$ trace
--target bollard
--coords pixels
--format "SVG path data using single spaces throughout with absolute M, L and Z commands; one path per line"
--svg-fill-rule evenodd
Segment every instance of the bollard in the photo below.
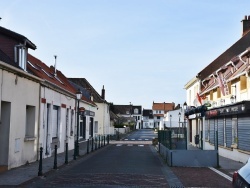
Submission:
M 104 136 L 104 147 L 105 145 L 106 138 L 104 134 Z
M 66 143 L 66 147 L 65 150 L 66 148 L 65 155 L 65 164 L 68 164 L 68 143 Z
M 100 148 L 100 134 L 99 137 L 99 143 L 98 148 Z
M 107 135 L 107 143 L 109 146 L 109 135 Z
M 92 145 L 91 152 L 93 152 L 94 146 L 94 138 L 92 138 L 92 142 L 91 143 Z
M 97 138 L 95 138 L 95 150 L 97 150 Z
M 75 140 L 74 145 L 74 152 L 73 159 L 76 160 L 76 156 L 77 154 L 76 149 L 77 145 Z
M 44 148 L 40 147 L 40 154 L 39 167 L 38 176 L 42 176 L 43 175 L 42 168 L 42 157 L 43 149 Z
M 87 141 L 87 154 L 89 154 L 89 138 Z
M 57 169 L 57 145 L 55 145 L 55 149 L 54 160 L 54 165 L 53 169 Z

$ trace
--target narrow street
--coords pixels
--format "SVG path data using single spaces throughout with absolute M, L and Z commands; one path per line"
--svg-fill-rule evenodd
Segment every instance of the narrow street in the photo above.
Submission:
M 36 178 L 24 184 L 22 187 L 99 187 L 175 187 L 186 187 L 172 171 L 160 158 L 155 148 L 150 143 L 154 135 L 153 130 L 140 130 L 129 135 L 124 141 L 114 142 L 100 150 L 94 152 L 75 161 L 64 167 L 46 174 L 46 177 L 40 178 Z M 210 178 L 214 178 L 214 182 L 217 182 L 218 187 L 227 187 L 231 184 L 229 181 L 208 169 L 197 169 L 202 170 L 204 174 L 210 176 L 209 180 L 210 182 Z M 188 170 L 192 169 L 193 177 L 195 177 L 194 182 L 200 177 L 194 174 L 195 169 L 187 168 L 181 169 L 187 172 L 182 172 L 181 176 L 188 175 Z M 178 168 L 174 168 L 174 172 L 178 172 Z M 190 180 L 189 182 L 184 182 L 190 185 Z M 202 181 L 201 179 L 197 181 Z

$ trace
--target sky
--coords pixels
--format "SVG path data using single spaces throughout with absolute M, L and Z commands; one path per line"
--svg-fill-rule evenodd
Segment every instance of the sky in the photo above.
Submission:
M 242 25 L 241 21 L 245 15 L 250 15 L 250 0 L 237 1 L 233 0 L 117 0 L 7 0 L 0 0 L 0 26 L 4 27 L 25 36 L 37 46 L 36 50 L 28 52 L 49 66 L 55 63 L 54 55 L 57 55 L 57 67 L 66 77 L 79 78 L 86 78 L 100 95 L 104 84 L 106 95 L 106 101 L 119 105 L 127 105 L 131 103 L 135 105 L 140 105 L 145 109 L 151 109 L 153 102 L 183 104 L 186 100 L 186 92 L 183 86 L 240 38 L 242 34 Z

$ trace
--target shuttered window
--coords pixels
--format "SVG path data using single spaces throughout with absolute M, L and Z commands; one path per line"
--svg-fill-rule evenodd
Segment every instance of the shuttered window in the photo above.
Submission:
M 243 90 L 247 88 L 247 81 L 246 76 L 240 76 L 240 90 Z

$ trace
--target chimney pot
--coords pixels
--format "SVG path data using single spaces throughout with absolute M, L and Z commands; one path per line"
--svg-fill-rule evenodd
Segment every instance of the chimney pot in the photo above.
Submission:
M 250 20 L 250 14 L 248 17 L 248 20 Z
M 243 20 L 247 20 L 247 15 L 245 15 Z

